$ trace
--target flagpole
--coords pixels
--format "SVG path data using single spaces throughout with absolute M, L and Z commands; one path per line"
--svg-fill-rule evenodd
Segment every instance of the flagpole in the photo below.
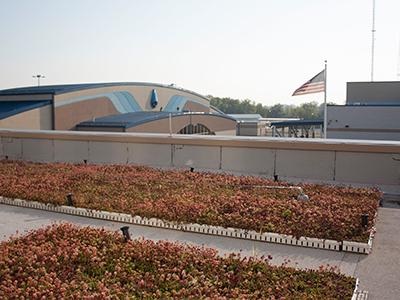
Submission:
M 324 124 L 323 122 L 324 130 L 324 137 L 326 140 L 327 136 L 327 60 L 325 60 L 325 65 L 324 88 Z

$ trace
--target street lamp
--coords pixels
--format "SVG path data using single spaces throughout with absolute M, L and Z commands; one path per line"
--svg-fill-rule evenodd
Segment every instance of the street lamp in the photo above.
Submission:
M 31 76 L 34 78 L 37 78 L 38 86 L 40 86 L 40 79 L 45 78 L 47 78 L 43 75 L 39 74 Z

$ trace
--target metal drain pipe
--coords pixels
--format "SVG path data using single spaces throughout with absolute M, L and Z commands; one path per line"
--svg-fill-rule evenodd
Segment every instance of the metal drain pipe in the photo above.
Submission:
M 301 187 L 295 186 L 267 186 L 259 185 L 261 186 L 244 185 L 240 185 L 240 187 L 253 188 L 275 189 L 288 189 L 297 190 L 299 193 L 297 197 L 297 200 L 303 201 L 307 201 L 309 200 L 309 196 L 308 195 L 304 193 L 304 191 Z

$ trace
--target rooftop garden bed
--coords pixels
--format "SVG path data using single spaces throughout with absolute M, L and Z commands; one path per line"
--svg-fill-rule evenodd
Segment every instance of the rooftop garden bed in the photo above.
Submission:
M 268 262 L 268 258 L 242 258 L 236 255 L 220 257 L 215 250 L 167 242 L 154 242 L 146 240 L 134 240 L 126 242 L 119 233 L 87 227 L 77 227 L 70 224 L 59 224 L 40 229 L 21 237 L 15 237 L 0 244 L 0 299 L 123 299 L 127 298 L 142 299 L 279 299 L 350 299 L 355 286 L 355 279 L 338 273 L 334 269 L 306 270 L 298 270 L 284 266 L 271 266 Z
M 308 196 L 308 201 L 296 200 L 299 193 L 298 189 L 267 189 L 262 186 L 290 186 L 290 184 L 256 177 L 171 170 L 161 170 L 144 167 L 121 165 L 77 165 L 56 163 L 52 164 L 44 164 L 2 160 L 0 164 L 0 196 L 64 205 L 68 193 L 73 193 L 74 206 L 86 208 L 125 213 L 151 218 L 188 223 L 195 223 L 291 235 L 343 241 L 367 242 L 372 228 L 381 193 L 375 189 L 365 189 L 309 184 L 299 185 Z M 363 215 L 368 215 L 368 223 L 364 227 L 361 221 Z

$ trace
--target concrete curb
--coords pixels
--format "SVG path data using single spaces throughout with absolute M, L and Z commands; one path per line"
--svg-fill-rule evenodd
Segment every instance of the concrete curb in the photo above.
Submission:
M 371 233 L 368 243 L 351 242 L 347 241 L 340 242 L 333 240 L 304 237 L 296 238 L 289 235 L 274 233 L 259 233 L 255 231 L 233 228 L 189 223 L 189 224 L 167 221 L 155 218 L 147 218 L 128 214 L 109 212 L 69 206 L 59 206 L 49 203 L 46 204 L 34 201 L 29 201 L 18 199 L 13 199 L 0 196 L 0 203 L 10 205 L 36 209 L 49 211 L 73 215 L 99 219 L 161 228 L 184 231 L 213 235 L 229 237 L 266 242 L 283 244 L 313 248 L 323 249 L 335 251 L 344 251 L 365 254 L 369 254 L 372 248 L 373 233 Z

